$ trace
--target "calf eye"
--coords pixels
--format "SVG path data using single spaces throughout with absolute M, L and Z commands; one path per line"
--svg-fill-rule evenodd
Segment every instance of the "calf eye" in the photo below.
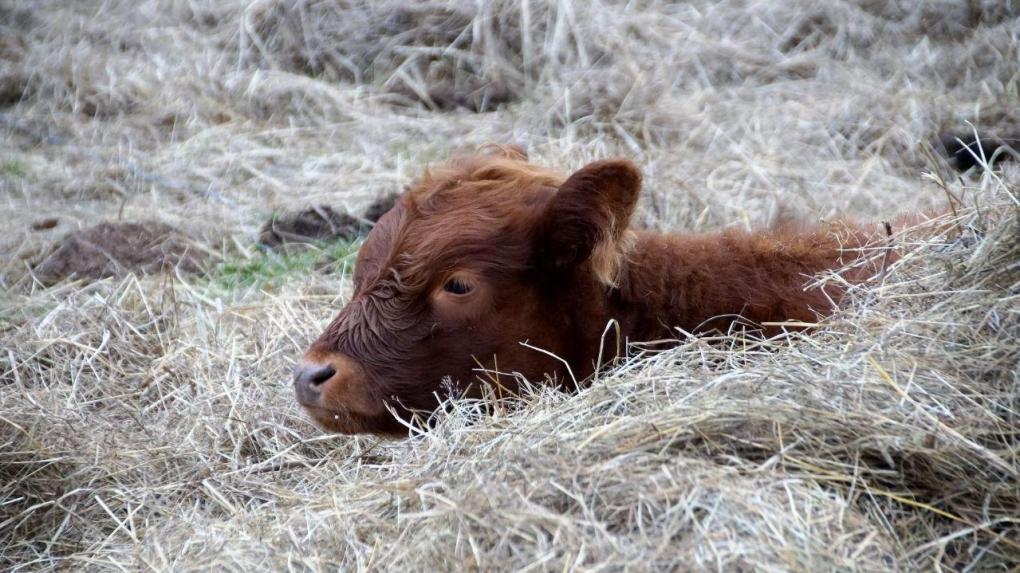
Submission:
M 451 278 L 444 284 L 444 290 L 449 293 L 457 295 L 465 295 L 471 291 L 471 285 L 459 278 Z

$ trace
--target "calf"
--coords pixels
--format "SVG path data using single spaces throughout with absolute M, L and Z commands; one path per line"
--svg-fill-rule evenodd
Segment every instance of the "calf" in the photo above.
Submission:
M 870 233 L 845 223 L 811 228 L 790 227 L 758 232 L 727 231 L 701 235 L 669 235 L 631 230 L 628 225 L 641 189 L 641 172 L 626 159 L 593 162 L 566 178 L 531 164 L 519 150 L 501 148 L 497 154 L 462 157 L 429 172 L 379 221 L 362 246 L 355 265 L 353 298 L 303 356 L 294 374 L 297 399 L 322 427 L 336 432 L 394 434 L 408 431 L 398 418 L 408 419 L 413 412 L 432 412 L 448 392 L 477 397 L 486 383 L 514 392 L 519 376 L 571 388 L 591 375 L 603 360 L 615 358 L 615 329 L 608 349 L 601 348 L 607 324 L 615 320 L 623 340 L 634 342 L 677 338 L 677 327 L 689 332 L 729 329 L 735 321 L 758 324 L 783 321 L 811 321 L 831 311 L 841 292 L 804 288 L 813 275 L 854 261 Z M 845 276 L 851 281 L 862 280 L 874 270 L 863 266 Z

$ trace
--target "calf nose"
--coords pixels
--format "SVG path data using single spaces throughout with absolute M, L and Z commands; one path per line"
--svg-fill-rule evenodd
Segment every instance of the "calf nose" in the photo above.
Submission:
M 316 405 L 320 398 L 322 385 L 336 375 L 337 371 L 331 364 L 301 363 L 295 369 L 294 383 L 299 403 L 310 405 Z
M 296 379 L 298 383 L 314 386 L 318 386 L 336 374 L 336 370 L 332 365 L 326 364 L 314 364 L 310 365 L 301 365 L 297 370 L 296 375 Z

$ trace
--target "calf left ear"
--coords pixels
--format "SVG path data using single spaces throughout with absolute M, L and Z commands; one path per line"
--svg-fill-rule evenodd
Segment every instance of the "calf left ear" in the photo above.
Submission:
M 626 160 L 606 160 L 592 163 L 577 171 L 564 182 L 553 196 L 541 217 L 537 238 L 538 242 L 536 254 L 539 266 L 561 269 L 590 260 L 594 274 L 605 284 L 614 285 L 625 247 L 627 230 L 641 187 L 641 173 L 634 164 Z

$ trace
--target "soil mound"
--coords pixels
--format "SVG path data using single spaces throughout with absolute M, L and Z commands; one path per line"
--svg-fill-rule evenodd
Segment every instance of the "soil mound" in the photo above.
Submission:
M 278 248 L 293 244 L 308 244 L 325 241 L 345 239 L 349 240 L 367 232 L 369 224 L 344 212 L 339 212 L 327 205 L 316 205 L 303 210 L 273 215 L 265 224 L 260 232 L 259 243 L 272 248 Z
M 947 133 L 939 136 L 938 144 L 944 152 L 951 166 L 960 171 L 965 171 L 978 164 L 982 159 L 988 162 L 989 167 L 993 167 L 1001 162 L 1020 159 L 1020 136 L 1012 138 L 977 137 L 973 134 L 959 133 Z
M 327 205 L 316 205 L 299 211 L 287 212 L 275 215 L 265 223 L 260 233 L 259 242 L 270 248 L 279 248 L 292 244 L 309 244 L 326 241 L 343 240 L 349 241 L 368 234 L 374 223 L 394 206 L 399 195 L 394 192 L 382 196 L 370 205 L 360 218 L 335 209 Z
M 85 280 L 89 282 L 104 278 L 124 276 L 130 273 L 141 274 L 152 274 L 177 268 L 189 272 L 199 271 L 206 257 L 204 252 L 198 249 L 193 239 L 175 227 L 156 221 L 147 220 L 135 222 L 105 222 L 89 228 L 69 233 L 56 243 L 52 249 L 34 269 L 37 278 L 48 286 L 69 278 Z

